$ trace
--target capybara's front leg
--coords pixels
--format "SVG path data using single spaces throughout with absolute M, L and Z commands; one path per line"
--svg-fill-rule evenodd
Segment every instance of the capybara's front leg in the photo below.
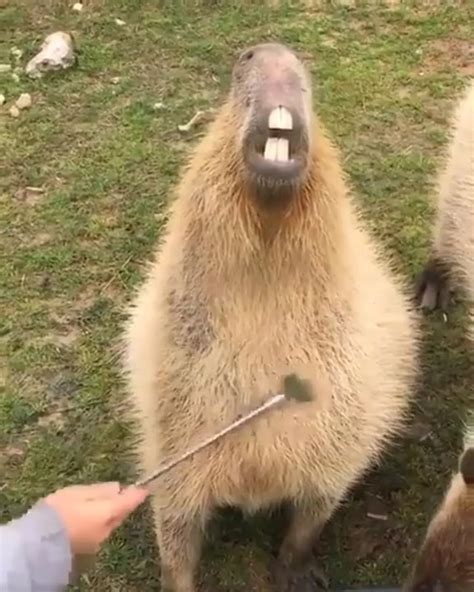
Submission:
M 164 511 L 159 506 L 154 504 L 156 534 L 160 552 L 161 566 L 161 592 L 196 592 L 195 579 L 197 568 L 201 553 L 201 546 L 203 534 L 202 530 L 204 522 L 202 517 L 197 512 L 193 514 L 180 513 L 178 509 Z
M 276 592 L 326 592 L 328 588 L 328 583 L 317 561 L 314 549 L 324 526 L 334 510 L 337 504 L 330 500 L 317 499 L 297 504 L 293 507 L 293 517 L 288 531 L 280 549 L 275 571 Z

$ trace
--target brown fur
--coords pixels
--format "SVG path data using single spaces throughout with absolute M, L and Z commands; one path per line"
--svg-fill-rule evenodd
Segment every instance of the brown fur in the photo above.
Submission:
M 294 508 L 294 520 L 282 549 L 282 562 L 303 555 L 353 483 L 371 465 L 401 426 L 417 371 L 417 324 L 401 287 L 366 231 L 348 194 L 337 152 L 318 121 L 313 123 L 308 175 L 285 211 L 262 209 L 249 192 L 239 142 L 244 107 L 232 93 L 196 150 L 179 185 L 163 241 L 136 300 L 128 330 L 126 368 L 128 372 L 132 404 L 138 414 L 142 443 L 139 448 L 143 470 L 147 472 L 234 420 L 243 409 L 263 403 L 270 391 L 279 391 L 282 375 L 302 368 L 318 392 L 318 384 L 330 385 L 327 402 L 293 403 L 273 411 L 175 469 L 156 483 L 153 506 L 164 574 L 164 588 L 177 592 L 193 592 L 202 528 L 216 506 L 231 504 L 252 511 L 290 499 Z
M 420 291 L 423 307 L 432 308 L 437 304 L 446 308 L 450 284 L 465 289 L 473 312 L 474 300 L 474 81 L 471 81 L 458 101 L 454 112 L 450 144 L 447 153 L 447 162 L 440 175 L 436 224 L 431 258 L 421 276 Z M 460 469 L 453 479 L 444 501 L 430 524 L 422 547 L 404 592 L 473 592 L 474 588 L 474 432 L 472 426 L 467 433 L 465 451 L 461 458 Z M 474 321 L 471 325 L 471 334 L 474 338 Z
M 445 498 L 429 527 L 422 547 L 409 580 L 405 587 L 403 592 L 472 592 L 474 588 L 474 447 L 468 447 L 464 453 L 461 459 L 459 472 L 454 476 L 449 489 Z
M 423 306 L 432 309 L 438 304 L 443 308 L 447 306 L 449 282 L 455 287 L 460 286 L 466 290 L 469 301 L 474 305 L 474 84 L 472 80 L 458 100 L 454 111 L 450 143 L 447 152 L 447 160 L 439 178 L 439 183 L 436 224 L 434 232 L 432 255 L 421 277 L 420 294 Z

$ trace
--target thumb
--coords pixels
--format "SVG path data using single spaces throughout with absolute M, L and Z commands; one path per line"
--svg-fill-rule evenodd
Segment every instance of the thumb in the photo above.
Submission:
M 147 489 L 130 486 L 121 491 L 119 494 L 113 497 L 108 500 L 110 516 L 110 521 L 114 526 L 119 524 L 140 505 L 145 501 L 149 494 Z
M 101 533 L 100 536 L 101 540 L 105 540 L 110 534 L 114 530 L 127 518 L 129 514 L 139 506 L 145 500 L 148 495 L 148 491 L 141 488 L 134 487 L 130 487 L 117 494 L 106 499 L 99 499 L 88 502 L 89 512 L 91 518 L 96 524 Z

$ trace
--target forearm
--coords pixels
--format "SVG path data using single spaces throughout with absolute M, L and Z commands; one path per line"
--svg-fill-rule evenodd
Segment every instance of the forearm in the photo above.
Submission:
M 58 592 L 64 589 L 68 583 L 71 569 L 71 554 L 69 542 L 62 523 L 55 511 L 44 503 L 40 503 L 20 518 L 0 527 L 0 591 L 5 592 Z

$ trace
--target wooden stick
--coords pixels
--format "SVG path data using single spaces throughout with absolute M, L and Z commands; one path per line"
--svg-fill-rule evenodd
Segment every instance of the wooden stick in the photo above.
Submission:
M 144 487 L 173 468 L 178 464 L 192 456 L 220 439 L 230 433 L 236 430 L 253 419 L 286 400 L 287 396 L 284 394 L 277 394 L 253 411 L 240 418 L 219 432 L 200 443 L 184 453 L 176 459 L 171 461 L 155 471 L 155 472 L 134 484 L 138 487 Z

